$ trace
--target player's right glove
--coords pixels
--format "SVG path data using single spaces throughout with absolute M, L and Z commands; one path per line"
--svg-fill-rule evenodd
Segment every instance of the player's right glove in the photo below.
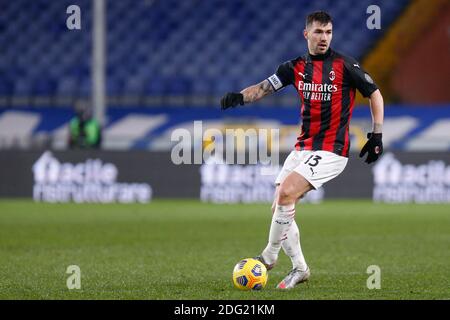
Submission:
M 368 133 L 367 136 L 368 140 L 361 150 L 359 157 L 363 157 L 367 152 L 369 154 L 368 155 L 365 161 L 365 162 L 369 164 L 376 161 L 383 152 L 382 135 L 382 133 Z
M 238 105 L 244 105 L 244 99 L 243 94 L 239 93 L 234 93 L 230 92 L 221 98 L 221 109 L 224 110 L 231 107 L 235 107 Z

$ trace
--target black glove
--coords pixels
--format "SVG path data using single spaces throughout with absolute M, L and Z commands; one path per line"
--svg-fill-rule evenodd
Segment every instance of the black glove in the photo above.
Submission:
M 367 136 L 368 140 L 361 150 L 360 155 L 358 156 L 362 157 L 367 153 L 369 154 L 368 155 L 365 161 L 365 162 L 369 164 L 376 161 L 383 152 L 382 135 L 382 133 L 368 133 Z
M 235 107 L 239 104 L 240 105 L 244 105 L 244 99 L 243 94 L 239 93 L 234 93 L 230 92 L 223 96 L 221 100 L 221 109 L 224 110 L 231 107 Z

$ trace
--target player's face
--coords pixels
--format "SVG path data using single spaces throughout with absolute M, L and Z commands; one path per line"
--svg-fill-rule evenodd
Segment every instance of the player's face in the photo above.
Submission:
M 326 24 L 322 24 L 317 21 L 313 21 L 313 23 L 307 27 L 304 31 L 304 36 L 307 41 L 309 51 L 311 55 L 323 54 L 327 51 L 330 45 L 332 38 L 332 24 L 330 23 Z

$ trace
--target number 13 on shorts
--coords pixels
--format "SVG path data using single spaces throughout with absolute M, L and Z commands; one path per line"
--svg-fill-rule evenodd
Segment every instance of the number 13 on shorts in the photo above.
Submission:
M 343 171 L 347 163 L 348 158 L 340 156 L 334 153 L 326 151 L 316 151 L 304 150 L 300 151 L 294 150 L 288 156 L 279 175 L 276 180 L 276 183 L 280 183 L 290 172 L 295 171 L 301 175 L 316 189 L 320 188 L 323 184 L 336 177 Z

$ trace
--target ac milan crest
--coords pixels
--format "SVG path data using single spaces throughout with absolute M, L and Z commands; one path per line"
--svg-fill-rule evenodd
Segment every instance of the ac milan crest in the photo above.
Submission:
M 332 82 L 335 78 L 335 74 L 334 70 L 331 70 L 329 74 L 329 78 Z

